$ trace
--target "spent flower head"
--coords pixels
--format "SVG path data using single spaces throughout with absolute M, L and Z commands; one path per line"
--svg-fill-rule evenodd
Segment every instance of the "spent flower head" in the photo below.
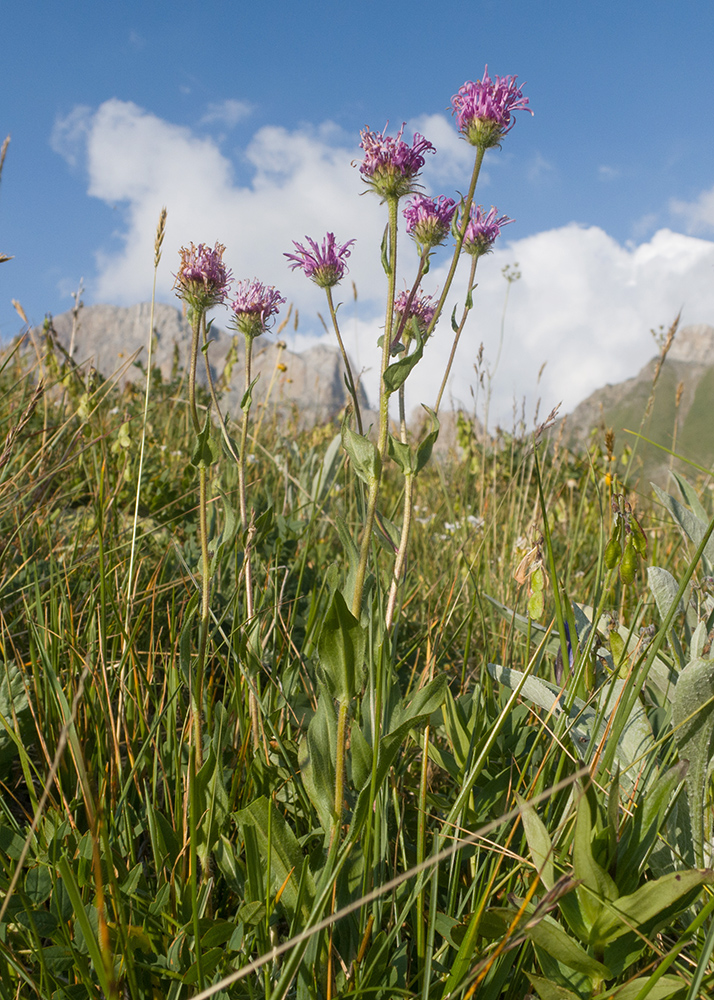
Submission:
M 231 273 L 226 267 L 222 259 L 226 247 L 217 242 L 213 249 L 203 243 L 195 246 L 192 242 L 189 247 L 181 247 L 179 251 L 181 262 L 174 284 L 178 297 L 185 301 L 187 305 L 199 311 L 204 311 L 224 301 L 232 279 Z
M 341 281 L 348 269 L 345 262 L 351 253 L 351 247 L 356 240 L 352 239 L 341 245 L 336 244 L 334 233 L 327 233 L 321 247 L 309 237 L 305 237 L 311 249 L 307 250 L 303 245 L 293 241 L 297 252 L 293 254 L 284 254 L 291 262 L 290 267 L 294 270 L 298 268 L 302 269 L 306 276 L 312 280 L 320 287 L 326 288 L 333 287 Z
M 405 290 L 397 295 L 394 305 L 396 315 L 399 321 L 399 327 L 402 331 L 401 336 L 407 342 L 411 337 L 411 321 L 415 320 L 420 333 L 423 337 L 433 319 L 436 309 L 432 296 L 416 293 L 409 304 L 409 293 Z M 402 324 L 406 311 L 406 321 Z
M 407 233 L 413 237 L 422 252 L 437 246 L 441 244 L 449 233 L 455 209 L 455 201 L 442 195 L 435 199 L 416 193 L 407 204 L 403 212 L 406 223 Z
M 270 319 L 278 313 L 280 305 L 286 301 L 273 286 L 267 286 L 255 279 L 242 281 L 237 284 L 235 295 L 229 306 L 233 314 L 233 322 L 236 329 L 248 337 L 254 338 L 266 332 L 270 324 Z
M 497 209 L 493 206 L 488 213 L 484 213 L 482 206 L 476 206 L 472 204 L 470 210 L 470 218 L 465 233 L 463 244 L 463 250 L 473 256 L 478 257 L 491 252 L 494 243 L 500 234 L 501 228 L 514 221 L 506 216 L 497 217 Z
M 487 65 L 482 80 L 474 82 L 468 80 L 452 99 L 452 112 L 457 115 L 459 129 L 469 143 L 484 150 L 491 147 L 499 146 L 503 138 L 516 122 L 512 112 L 523 110 L 533 113 L 529 106 L 528 98 L 523 97 L 522 88 L 518 86 L 516 76 L 496 77 L 494 82 L 489 76 Z
M 364 149 L 365 155 L 360 170 L 364 181 L 383 199 L 393 198 L 397 199 L 414 191 L 416 186 L 416 178 L 425 161 L 423 153 L 436 151 L 435 147 L 419 133 L 415 133 L 411 146 L 402 138 L 405 122 L 395 138 L 366 129 L 362 130 L 360 148 Z

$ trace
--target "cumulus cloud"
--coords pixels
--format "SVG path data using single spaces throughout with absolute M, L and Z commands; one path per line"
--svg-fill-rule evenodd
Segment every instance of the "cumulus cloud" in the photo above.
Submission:
M 85 156 L 89 195 L 121 208 L 119 228 L 97 254 L 97 274 L 88 287 L 88 298 L 127 305 L 150 297 L 154 233 L 161 205 L 168 205 L 168 227 L 159 279 L 160 297 L 170 300 L 178 247 L 191 241 L 226 244 L 226 258 L 236 277 L 256 277 L 279 288 L 300 310 L 300 328 L 287 339 L 297 349 L 324 336 L 316 312 L 325 312 L 324 295 L 299 272 L 290 272 L 283 254 L 307 234 L 319 240 L 329 230 L 342 242 L 355 237 L 348 282 L 341 288 L 343 336 L 373 400 L 376 396 L 379 361 L 375 343 L 380 333 L 386 280 L 378 253 L 385 223 L 385 207 L 363 189 L 355 164 L 360 152 L 333 123 L 291 130 L 276 126 L 259 127 L 245 148 L 230 158 L 213 140 L 166 121 L 129 102 L 112 99 L 95 110 L 80 107 L 56 126 L 52 146 L 69 160 Z M 541 414 L 562 400 L 566 411 L 598 386 L 633 375 L 655 351 L 650 329 L 669 323 L 683 305 L 683 322 L 714 322 L 714 243 L 661 228 L 646 242 L 624 246 L 598 228 L 573 225 L 508 241 L 506 232 L 498 249 L 479 263 L 473 309 L 462 338 L 445 399 L 473 407 L 474 367 L 481 342 L 492 379 L 491 419 L 509 427 L 513 405 L 527 395 L 530 414 L 541 396 Z M 429 158 L 424 180 L 428 189 L 452 193 L 445 184 L 465 188 L 473 152 L 459 140 L 447 116 L 429 116 L 410 123 L 437 144 L 439 155 Z M 465 295 L 457 276 L 453 298 L 421 364 L 410 379 L 407 405 L 433 404 L 451 345 L 449 316 Z M 512 285 L 499 349 L 506 283 L 501 268 L 517 263 L 522 277 Z M 433 293 L 443 287 L 447 264 L 433 264 L 424 289 Z M 402 243 L 403 287 L 416 263 L 412 246 Z M 354 303 L 349 278 L 356 283 L 359 298 Z M 547 362 L 540 384 L 536 386 L 537 372 Z

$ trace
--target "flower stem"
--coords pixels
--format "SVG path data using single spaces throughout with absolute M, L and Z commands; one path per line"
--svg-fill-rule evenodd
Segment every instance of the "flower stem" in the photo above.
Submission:
M 248 518 L 246 495 L 246 453 L 251 402 L 250 398 L 244 398 L 240 443 L 238 472 L 239 490 L 239 505 L 242 525 L 246 538 L 244 556 L 245 585 L 246 593 L 246 614 L 249 630 L 255 628 L 251 549 L 252 535 Z M 249 710 L 254 751 L 258 749 L 260 738 L 257 698 L 251 684 L 249 692 Z M 245 333 L 245 394 L 251 391 L 252 368 L 252 351 L 253 337 Z
M 425 340 L 430 335 L 439 319 L 450 290 L 457 267 L 470 217 L 470 211 L 485 152 L 485 148 L 478 147 L 468 193 L 464 201 L 461 222 L 456 239 L 452 260 L 445 283 L 431 322 L 425 334 Z
M 363 434 L 363 427 L 356 387 L 350 363 L 341 335 L 338 323 L 336 311 L 334 305 L 331 286 L 327 286 L 325 290 L 333 326 L 338 342 L 342 357 L 348 384 L 349 391 L 353 401 L 354 409 L 358 427 L 359 435 Z
M 455 334 L 449 358 L 434 407 L 434 412 L 438 413 L 441 402 L 448 380 L 460 337 L 472 306 L 472 301 L 471 299 L 478 256 L 473 255 L 468 282 L 466 302 L 463 311 L 461 320 Z
M 210 611 L 210 561 L 208 547 L 207 511 L 208 495 L 208 468 L 202 458 L 199 465 L 199 534 L 201 554 L 201 602 L 198 649 L 194 679 L 192 714 L 192 738 L 195 749 L 196 766 L 199 770 L 202 765 L 202 736 L 203 686 Z M 200 335 L 206 340 L 206 331 L 205 310 L 195 310 L 192 319 L 192 344 L 189 371 L 189 410 L 196 437 L 202 433 L 196 404 L 196 375 L 199 339 Z
M 384 375 L 389 363 L 396 282 L 397 248 L 397 220 L 398 198 L 392 197 L 387 199 L 389 215 L 388 231 L 389 247 L 389 265 L 387 305 L 382 346 L 382 357 L 380 373 L 379 425 L 378 448 L 380 459 L 384 458 L 387 446 L 389 419 L 388 407 L 390 394 L 387 390 L 384 381 Z M 368 484 L 368 494 L 364 530 L 361 545 L 352 604 L 352 614 L 359 619 L 361 612 L 364 583 L 381 480 L 381 461 L 380 469 Z
M 331 836 L 331 841 L 338 837 L 342 821 L 344 792 L 345 756 L 346 746 L 347 726 L 349 711 L 349 703 L 340 701 L 338 711 L 336 753 L 335 791 L 334 814 L 333 826 Z

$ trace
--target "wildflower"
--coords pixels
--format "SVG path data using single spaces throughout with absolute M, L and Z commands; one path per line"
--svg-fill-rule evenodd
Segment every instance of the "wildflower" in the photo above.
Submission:
M 407 224 L 407 233 L 413 237 L 422 252 L 441 244 L 449 232 L 455 209 L 455 201 L 442 195 L 434 199 L 416 193 L 404 210 L 403 214 Z
M 421 335 L 425 334 L 433 319 L 436 309 L 432 296 L 416 294 L 408 306 L 409 296 L 405 290 L 396 297 L 394 306 L 396 315 L 400 322 L 398 328 L 403 334 L 406 341 L 410 338 L 411 320 L 415 320 Z M 401 332 L 396 340 L 401 338 Z M 406 312 L 406 321 L 403 320 Z M 393 342 L 392 349 L 396 346 Z
M 534 114 L 528 106 L 528 98 L 523 97 L 522 89 L 516 85 L 516 76 L 496 77 L 495 82 L 488 76 L 488 69 L 486 65 L 483 79 L 476 82 L 467 81 L 452 99 L 452 112 L 457 114 L 459 129 L 469 143 L 484 150 L 491 147 L 499 146 L 503 138 L 515 123 L 513 112 L 517 110 L 524 110 Z
M 362 130 L 360 147 L 364 150 L 365 156 L 360 169 L 364 181 L 378 194 L 384 199 L 391 198 L 397 199 L 414 191 L 416 178 L 425 161 L 423 154 L 427 152 L 436 152 L 434 146 L 419 133 L 415 133 L 411 146 L 402 139 L 405 122 L 395 138 L 366 129 Z
M 309 237 L 305 237 L 311 249 L 307 250 L 303 245 L 293 241 L 297 254 L 284 254 L 291 262 L 290 267 L 294 270 L 298 268 L 302 269 L 307 277 L 314 281 L 319 287 L 326 288 L 332 287 L 340 282 L 348 270 L 345 261 L 350 255 L 354 239 L 348 241 L 343 245 L 336 244 L 334 234 L 328 232 L 321 247 Z
M 189 248 L 183 247 L 179 250 L 181 264 L 173 287 L 177 289 L 177 295 L 191 307 L 199 311 L 203 311 L 223 302 L 232 279 L 231 272 L 226 268 L 222 258 L 226 248 L 221 244 L 216 242 L 214 250 L 202 243 L 196 247 L 192 242 Z
M 497 218 L 497 209 L 493 206 L 486 215 L 482 207 L 472 205 L 470 211 L 470 220 L 467 226 L 463 243 L 463 249 L 470 254 L 478 257 L 490 252 L 495 241 L 499 236 L 502 227 L 514 221 L 506 216 Z
M 278 313 L 280 305 L 286 301 L 273 286 L 267 286 L 256 280 L 251 281 L 245 280 L 238 283 L 235 298 L 228 304 L 234 315 L 233 320 L 236 328 L 247 337 L 255 338 L 268 330 L 270 318 Z

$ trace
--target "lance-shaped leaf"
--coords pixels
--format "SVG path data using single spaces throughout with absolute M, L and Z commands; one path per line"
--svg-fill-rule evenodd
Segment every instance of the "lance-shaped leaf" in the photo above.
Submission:
M 678 872 L 672 872 L 657 879 L 646 883 L 630 895 L 623 896 L 604 907 L 592 930 L 592 942 L 599 945 L 612 941 L 634 929 L 643 928 L 660 915 L 668 922 L 671 918 L 671 913 L 664 913 L 684 897 L 705 884 L 712 884 L 714 880 L 714 872 L 710 870 L 702 870 L 691 869 Z
M 430 431 L 419 444 L 417 448 L 415 468 L 415 474 L 418 474 L 428 462 L 431 456 L 434 445 L 439 436 L 440 424 L 435 412 L 428 407 L 422 404 L 429 416 L 430 420 Z
M 303 921 L 308 919 L 315 891 L 314 881 L 296 837 L 280 811 L 264 797 L 260 797 L 235 815 L 242 828 L 249 826 L 253 828 L 263 865 L 266 869 L 270 857 L 270 884 L 274 895 L 282 890 L 280 900 L 291 920 L 299 906 Z M 270 829 L 270 843 L 267 837 Z M 303 873 L 303 866 L 308 869 Z M 303 884 L 301 893 L 301 879 Z
M 318 708 L 309 725 L 307 733 L 299 745 L 298 759 L 303 783 L 316 810 L 324 833 L 331 831 L 334 809 L 335 768 L 337 733 L 336 718 L 330 694 L 322 688 L 318 702 Z
M 702 866 L 705 862 L 704 845 L 708 837 L 706 814 L 707 780 L 712 768 L 712 748 L 714 733 L 714 660 L 695 658 L 688 663 L 679 676 L 673 698 L 673 716 L 674 734 L 681 759 L 689 760 L 686 783 L 696 864 Z
M 350 459 L 356 475 L 369 486 L 378 479 L 381 473 L 381 461 L 377 447 L 370 439 L 353 431 L 344 423 L 342 429 L 342 443 Z
M 415 333 L 416 345 L 413 352 L 388 366 L 384 374 L 383 379 L 386 388 L 389 393 L 396 391 L 405 381 L 412 370 L 421 359 L 423 355 L 424 342 L 417 325 L 413 324 L 412 329 Z
M 198 436 L 197 442 L 190 463 L 197 467 L 208 467 L 218 461 L 219 455 L 219 448 L 211 433 L 212 427 L 210 416 L 210 411 L 207 411 L 204 425 Z
M 318 653 L 325 682 L 332 697 L 343 703 L 351 701 L 362 686 L 366 637 L 366 630 L 351 613 L 340 591 L 335 589 L 323 623 L 318 642 Z

